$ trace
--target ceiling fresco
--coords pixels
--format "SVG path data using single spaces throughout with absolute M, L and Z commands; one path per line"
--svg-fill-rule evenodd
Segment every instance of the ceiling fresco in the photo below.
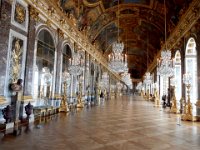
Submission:
M 144 74 L 147 68 L 147 64 L 151 63 L 154 57 L 161 48 L 161 43 L 163 43 L 165 35 L 164 30 L 165 26 L 164 11 L 164 0 L 119 0 L 119 7 L 118 4 L 118 0 L 60 0 L 59 3 L 60 8 L 64 11 L 69 18 L 74 21 L 75 26 L 82 32 L 84 32 L 87 36 L 89 41 L 93 44 L 95 44 L 96 48 L 107 58 L 109 53 L 111 53 L 112 43 L 118 39 L 118 28 L 119 30 L 119 39 L 125 44 L 124 53 L 127 53 L 128 57 L 128 63 L 129 71 L 133 78 L 141 78 Z M 167 33 L 167 37 L 177 24 L 181 16 L 188 7 L 191 0 L 166 0 Z M 147 48 L 149 52 L 149 56 L 147 58 Z

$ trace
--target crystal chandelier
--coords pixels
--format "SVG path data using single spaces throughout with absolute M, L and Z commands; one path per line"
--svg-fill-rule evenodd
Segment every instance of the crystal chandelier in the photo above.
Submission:
M 121 73 L 126 71 L 128 70 L 127 65 L 127 56 L 123 54 L 122 53 L 124 49 L 124 43 L 120 43 L 119 40 L 119 0 L 118 1 L 118 41 L 113 43 L 112 48 L 112 53 L 113 54 L 109 55 L 109 64 L 108 64 L 112 71 L 117 73 Z
M 144 78 L 144 82 L 146 85 L 150 85 L 152 83 L 152 79 L 153 81 L 151 74 L 150 76 L 150 72 L 146 72 Z
M 100 87 L 103 89 L 107 89 L 107 88 L 109 84 L 109 77 L 107 73 L 108 72 L 104 72 L 102 76 L 102 78 L 100 82 Z
M 157 66 L 158 75 L 169 77 L 173 76 L 174 74 L 174 65 L 175 67 L 173 59 L 171 59 L 171 51 L 169 50 L 163 50 L 161 53 L 161 57 L 158 61 Z
M 130 75 L 130 73 L 126 72 L 122 74 L 122 80 L 131 90 L 132 88 L 132 81 Z
M 183 82 L 187 87 L 187 85 L 191 85 L 192 81 L 192 77 L 190 73 L 186 73 L 184 74 L 183 75 Z
M 124 72 L 128 70 L 127 65 L 127 56 L 122 54 L 124 48 L 124 44 L 122 43 L 115 42 L 114 44 L 113 42 L 112 48 L 112 52 L 113 50 L 112 54 L 109 55 L 109 67 L 110 67 L 112 71 L 119 73 Z
M 165 0 L 164 0 L 165 16 L 165 50 L 162 50 L 161 55 L 161 57 L 162 58 L 158 59 L 157 65 L 157 69 L 158 75 L 164 76 L 167 77 L 172 77 L 174 74 L 174 62 L 172 58 L 171 60 L 171 51 L 169 50 L 167 50 L 166 37 L 166 11 Z
M 143 87 L 142 82 L 139 82 L 136 87 L 137 90 L 141 91 Z
M 62 74 L 62 80 L 63 84 L 64 82 L 68 83 L 66 84 L 69 85 L 71 80 L 70 75 L 67 71 L 64 71 Z
M 68 69 L 70 74 L 77 76 L 81 74 L 83 70 L 83 65 L 82 67 L 83 63 L 81 57 L 79 53 L 75 53 L 73 59 L 69 59 L 70 63 L 69 69 Z

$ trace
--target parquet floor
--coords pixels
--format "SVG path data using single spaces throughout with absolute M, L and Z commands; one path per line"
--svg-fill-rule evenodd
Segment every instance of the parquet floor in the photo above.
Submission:
M 102 102 L 98 106 L 85 108 L 81 110 L 71 112 L 67 115 L 63 114 L 56 115 L 50 121 L 37 126 L 33 125 L 28 132 L 22 131 L 22 135 L 15 137 L 9 136 L 5 137 L 1 136 L 0 143 L 0 150 L 200 150 L 200 123 L 185 122 L 181 122 L 181 125 L 177 125 L 178 115 L 167 113 L 169 111 L 154 107 L 152 103 L 143 100 L 137 96 L 123 96 L 108 101 Z

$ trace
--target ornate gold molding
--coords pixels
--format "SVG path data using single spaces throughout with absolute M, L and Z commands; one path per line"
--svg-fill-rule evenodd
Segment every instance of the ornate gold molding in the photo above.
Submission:
M 39 21 L 39 13 L 35 8 L 31 6 L 29 10 L 30 10 L 29 13 L 30 13 L 30 17 L 36 21 L 36 22 Z
M 29 101 L 34 101 L 32 96 L 30 95 L 26 95 L 25 97 L 25 95 L 22 97 L 22 101 L 26 102 Z
M 101 54 L 86 38 L 73 24 L 65 14 L 63 11 L 57 8 L 54 8 L 55 6 L 57 7 L 57 4 L 51 0 L 45 0 L 41 1 L 35 0 L 25 0 L 28 4 L 35 8 L 39 13 L 41 15 L 45 18 L 51 21 L 51 25 L 52 24 L 63 32 L 66 36 L 70 38 L 75 42 L 84 50 L 88 53 L 95 59 L 99 62 L 106 68 L 119 80 L 121 80 L 121 77 L 117 74 L 112 72 L 108 66 L 108 62 L 107 61 Z M 65 23 L 62 23 L 62 19 L 66 20 L 65 21 Z M 53 12 L 51 11 L 52 9 L 53 11 Z
M 55 94 L 54 97 L 54 99 L 61 99 L 62 98 L 61 94 Z
M 0 105 L 3 105 L 7 103 L 6 100 L 7 99 L 3 96 L 0 96 Z

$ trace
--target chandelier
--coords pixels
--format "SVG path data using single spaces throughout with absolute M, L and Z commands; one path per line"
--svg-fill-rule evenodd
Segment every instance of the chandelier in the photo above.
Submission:
M 70 63 L 69 69 L 68 69 L 70 74 L 77 76 L 81 74 L 83 70 L 83 63 L 81 57 L 79 53 L 75 53 L 73 59 L 69 59 Z
M 132 88 L 132 81 L 130 75 L 130 73 L 126 72 L 122 74 L 122 80 L 131 90 Z
M 114 42 L 112 46 L 112 54 L 109 55 L 109 64 L 108 64 L 112 71 L 118 73 L 124 72 L 128 70 L 127 65 L 127 57 L 124 53 L 123 55 L 122 53 L 124 49 L 124 43 L 120 43 L 119 40 L 119 0 L 118 1 L 118 38 L 117 42 Z
M 103 88 L 106 89 L 108 87 L 109 83 L 109 77 L 107 73 L 108 72 L 104 72 L 102 76 L 102 78 L 100 82 L 100 86 L 103 90 Z
M 175 67 L 173 59 L 171 59 L 171 51 L 169 50 L 163 50 L 161 53 L 161 57 L 158 61 L 157 66 L 158 75 L 169 77 L 173 76 L 174 74 L 174 65 Z
M 150 76 L 150 72 L 146 72 L 144 78 L 144 82 L 146 85 L 150 85 L 152 83 L 152 79 L 153 81 L 151 74 Z
M 143 87 L 143 86 L 142 82 L 139 82 L 136 87 L 137 90 L 141 91 Z
M 183 82 L 187 87 L 187 85 L 191 85 L 192 81 L 192 77 L 190 73 L 186 73 L 184 74 L 183 75 Z
M 68 86 L 70 83 L 71 79 L 70 74 L 66 71 L 65 70 L 62 74 L 62 81 L 63 83 L 66 82 Z
M 162 50 L 161 53 L 161 57 L 162 58 L 158 59 L 157 65 L 157 69 L 158 75 L 164 76 L 167 77 L 172 77 L 174 74 L 174 62 L 172 58 L 171 60 L 171 51 L 169 50 L 167 50 L 166 37 L 166 11 L 165 0 L 164 0 L 165 16 L 165 50 Z
M 112 71 L 119 73 L 124 72 L 128 70 L 127 65 L 127 57 L 124 53 L 124 56 L 122 53 L 124 48 L 124 44 L 122 43 L 115 42 L 114 44 L 113 42 L 112 48 L 112 52 L 113 50 L 112 54 L 109 55 L 109 67 L 110 67 Z

